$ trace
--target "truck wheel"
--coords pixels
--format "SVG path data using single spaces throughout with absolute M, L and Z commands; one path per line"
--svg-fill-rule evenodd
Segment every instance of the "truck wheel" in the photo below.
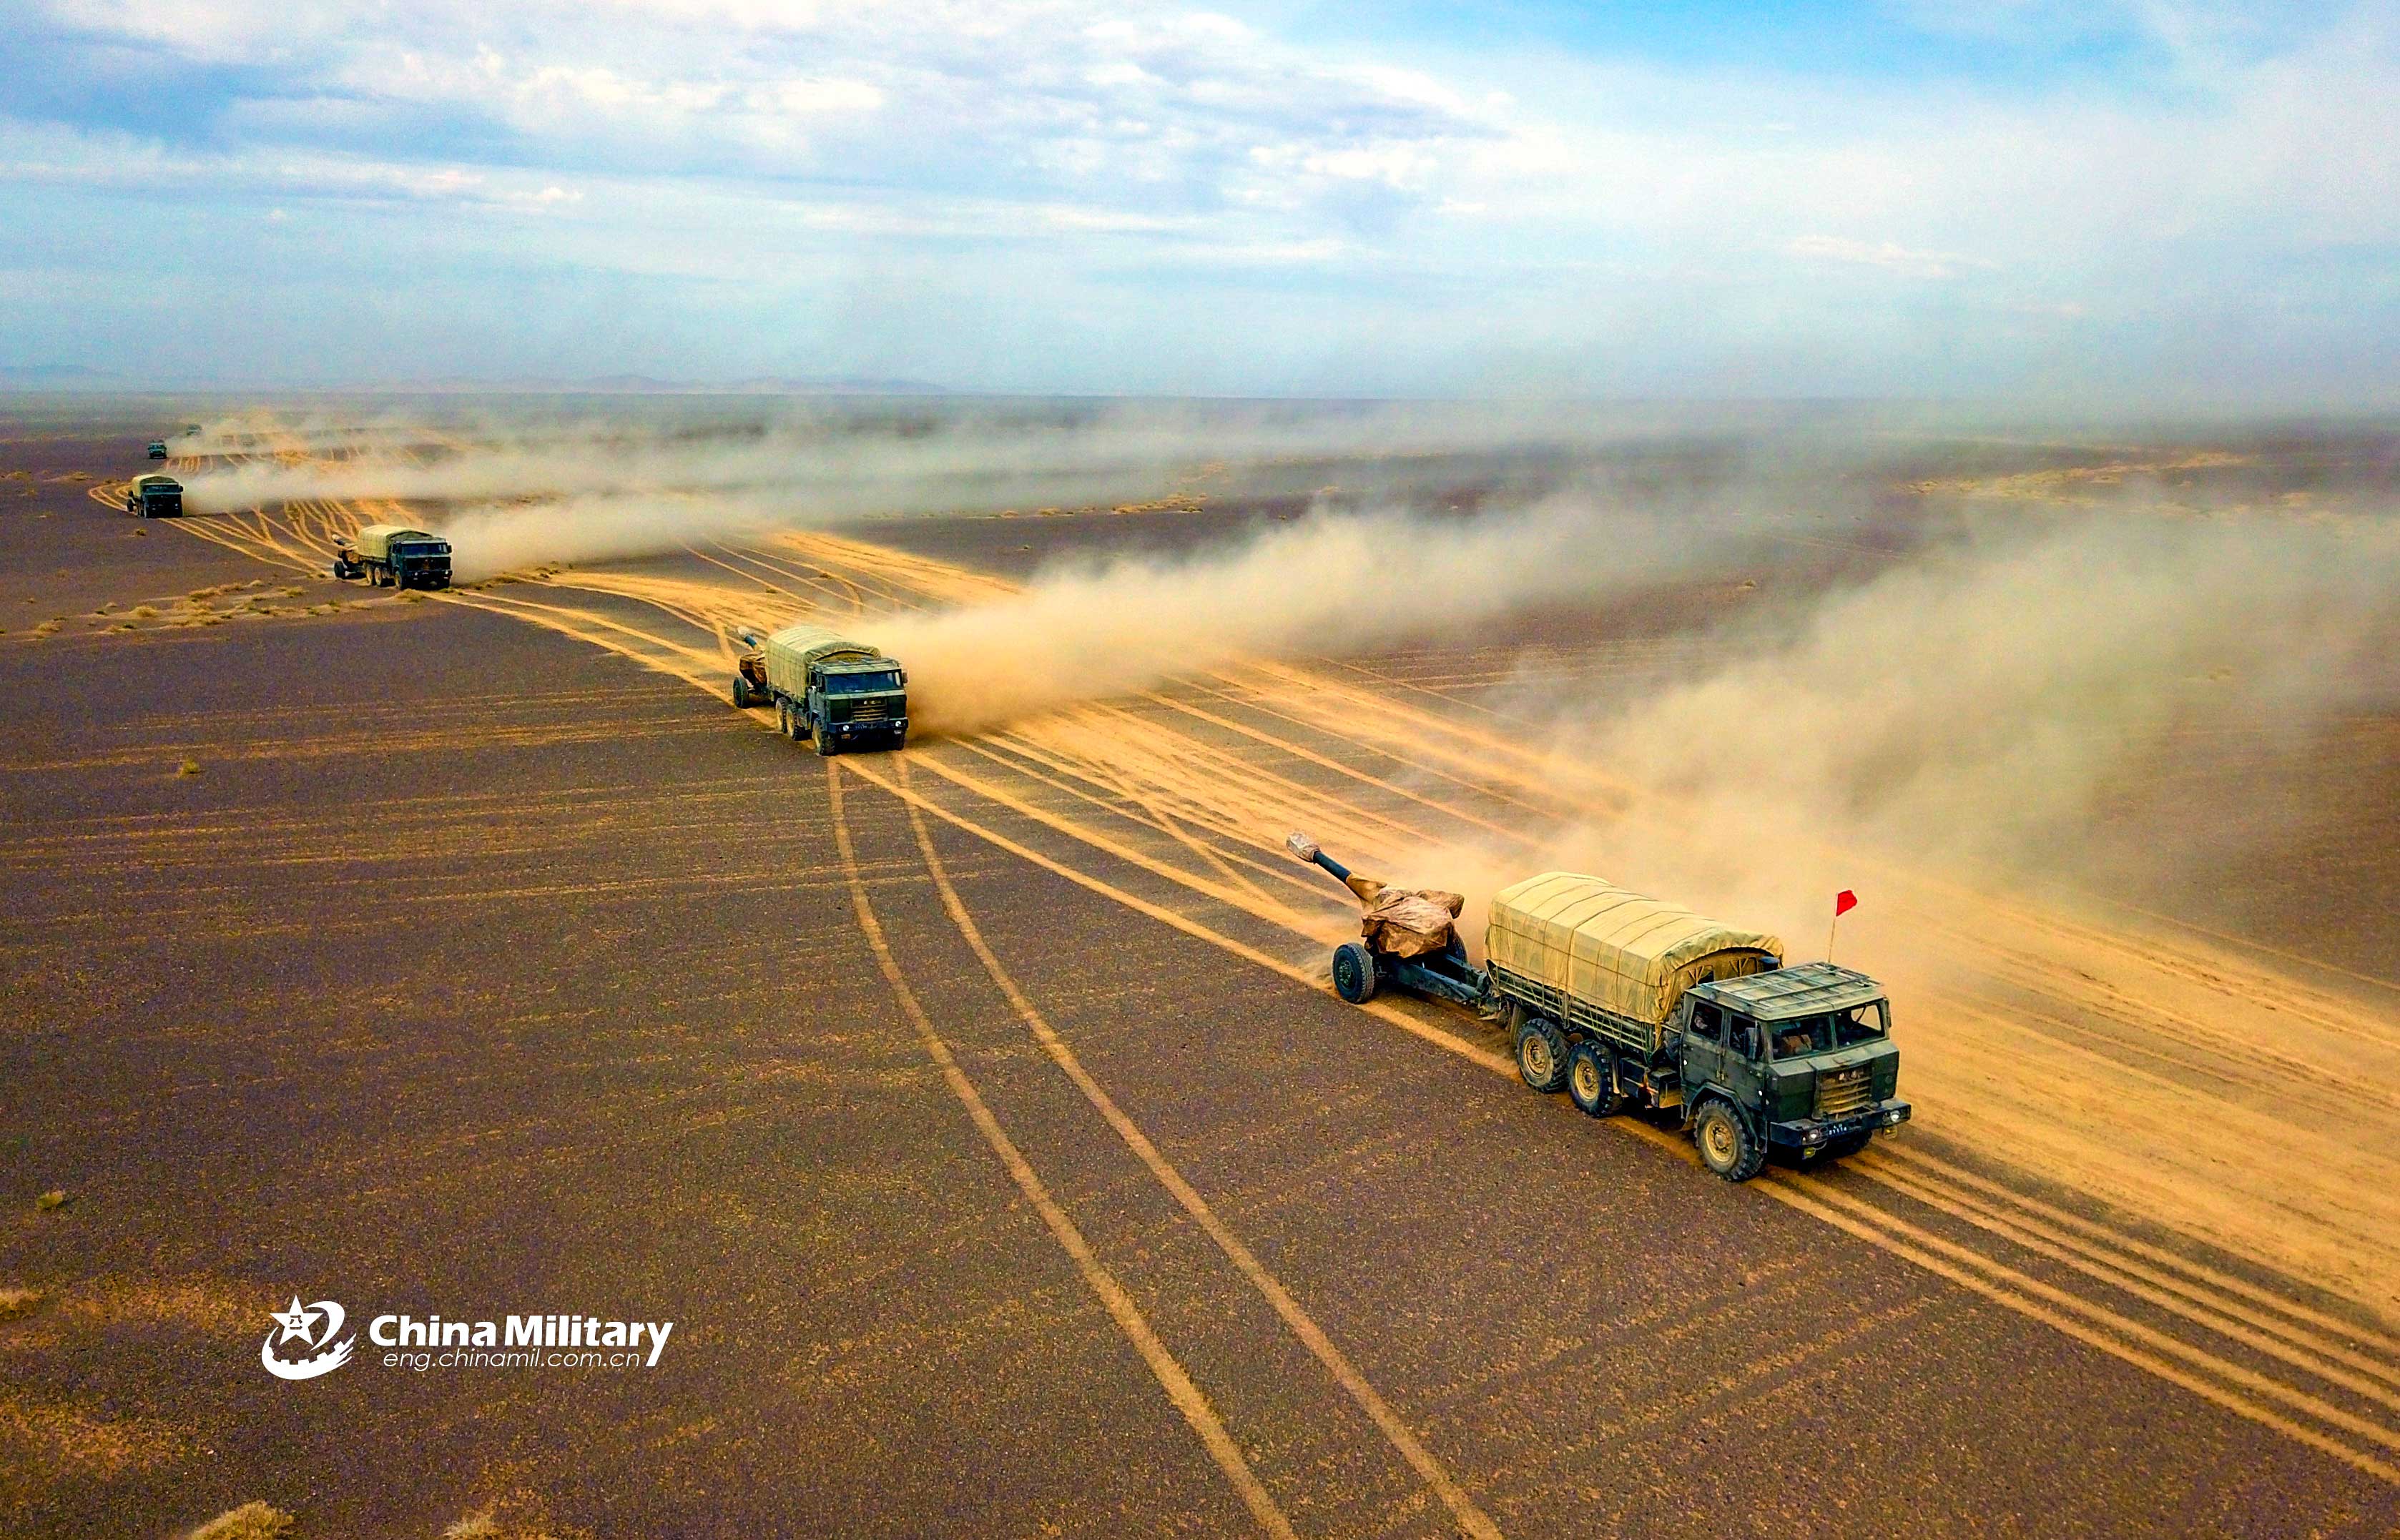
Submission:
M 1755 1177 L 1765 1163 L 1765 1149 L 1752 1135 L 1739 1116 L 1723 1100 L 1711 1100 L 1702 1107 L 1696 1121 L 1694 1135 L 1700 1157 L 1707 1167 L 1728 1182 L 1744 1182 Z
M 1520 1026 L 1517 1044 L 1517 1059 L 1521 1080 L 1533 1090 L 1546 1094 L 1559 1090 L 1567 1077 L 1567 1044 L 1562 1031 L 1556 1024 L 1537 1016 L 1528 1016 Z
M 1575 1045 L 1568 1056 L 1566 1086 L 1571 1101 L 1587 1115 L 1598 1118 L 1612 1116 L 1622 1109 L 1623 1098 L 1616 1087 L 1610 1056 L 1599 1043 L 1588 1040 Z
M 1378 980 L 1372 956 L 1361 943 L 1348 942 L 1338 946 L 1333 954 L 1331 973 L 1337 994 L 1344 1001 L 1356 1004 L 1362 1004 L 1372 999 L 1376 992 Z
M 1873 1138 L 1872 1130 L 1848 1136 L 1830 1141 L 1822 1148 L 1822 1159 L 1841 1159 L 1854 1155 L 1866 1149 Z
M 836 745 L 821 722 L 811 726 L 810 734 L 812 746 L 819 756 L 829 756 L 836 752 Z

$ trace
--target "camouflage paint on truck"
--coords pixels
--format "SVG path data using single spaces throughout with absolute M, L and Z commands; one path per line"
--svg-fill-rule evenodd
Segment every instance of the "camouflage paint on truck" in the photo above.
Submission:
M 1867 975 L 1825 962 L 1782 966 L 1782 944 L 1770 934 L 1743 931 L 1582 874 L 1552 871 L 1510 886 L 1493 900 L 1485 940 L 1490 988 L 1509 1009 L 1520 1077 L 1536 1090 L 1566 1089 L 1580 1109 L 1597 1117 L 1631 1105 L 1679 1110 L 1710 1169 L 1734 1181 L 1755 1175 L 1771 1149 L 1785 1149 L 1802 1160 L 1855 1153 L 1875 1132 L 1907 1120 L 1912 1110 L 1896 1097 L 1898 1061 L 1884 991 Z
M 769 634 L 757 653 L 739 661 L 732 692 L 736 705 L 775 703 L 780 729 L 789 738 L 809 740 L 821 756 L 856 747 L 898 748 L 905 746 L 908 725 L 906 670 L 874 647 L 815 624 L 800 623 Z
M 125 511 L 144 518 L 180 515 L 183 511 L 183 487 L 174 478 L 162 474 L 152 473 L 134 477 L 129 484 L 124 502 Z
M 362 526 L 352 538 L 347 565 L 360 566 L 372 585 L 402 588 L 446 589 L 451 584 L 452 552 L 449 543 L 435 534 L 408 526 L 380 524 Z

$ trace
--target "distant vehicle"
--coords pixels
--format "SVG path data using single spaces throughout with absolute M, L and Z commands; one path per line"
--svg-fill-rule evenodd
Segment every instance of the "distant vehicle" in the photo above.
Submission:
M 169 457 L 170 451 L 166 443 L 162 441 L 152 441 L 147 446 L 147 456 L 153 459 L 165 459 Z
M 343 580 L 365 577 L 371 586 L 389 586 L 402 589 L 446 589 L 451 585 L 452 553 L 450 543 L 430 532 L 394 525 L 372 525 L 360 529 L 350 545 L 337 550 L 331 575 Z
M 201 424 L 186 424 L 183 430 L 184 436 L 198 436 L 204 430 Z
M 908 726 L 906 672 L 897 661 L 867 644 L 845 638 L 822 626 L 799 624 L 773 633 L 761 643 L 745 636 L 755 649 L 738 661 L 731 694 L 734 705 L 743 708 L 773 702 L 778 708 L 780 731 L 791 739 L 808 739 L 821 756 L 854 747 L 905 747 Z
M 1458 894 L 1399 891 L 1350 873 L 1297 834 L 1289 848 L 1343 881 L 1367 904 L 1366 938 L 1338 947 L 1331 970 L 1341 998 L 1362 1004 L 1386 983 L 1478 1009 L 1510 1030 L 1520 1080 L 1540 1093 L 1565 1089 L 1579 1111 L 1602 1118 L 1631 1107 L 1677 1111 L 1710 1171 L 1731 1182 L 1749 1180 L 1776 1148 L 1803 1162 L 1856 1154 L 1878 1132 L 1910 1120 L 1911 1107 L 1895 1097 L 1899 1063 L 1884 989 L 1868 975 L 1824 961 L 1783 965 L 1780 943 L 1577 873 L 1546 872 L 1511 885 L 1491 900 L 1485 940 L 1486 967 L 1474 969 L 1447 918 L 1460 911 Z
M 180 515 L 183 511 L 183 487 L 173 477 L 157 473 L 149 473 L 133 478 L 128 485 L 123 505 L 126 511 L 144 518 Z

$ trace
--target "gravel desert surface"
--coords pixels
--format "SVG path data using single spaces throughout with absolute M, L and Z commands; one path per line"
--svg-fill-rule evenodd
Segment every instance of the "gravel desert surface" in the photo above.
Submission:
M 54 401 L 0 416 L 0 1533 L 169 1535 L 253 1499 L 297 1514 L 304 1535 L 430 1536 L 477 1512 L 561 1534 L 2393 1534 L 2400 1520 L 2400 683 L 2386 576 L 2397 435 L 2377 427 L 2229 429 L 2100 444 L 1943 439 L 1809 482 L 1824 498 L 1711 559 L 1418 624 L 1354 620 L 1370 606 L 1440 607 L 1433 588 L 1353 593 L 1311 566 L 1357 484 L 1408 479 L 1432 541 L 1511 531 L 1507 465 L 1289 466 L 1274 484 L 1159 476 L 1096 501 L 993 497 L 509 562 L 442 594 L 374 591 L 325 576 L 335 538 L 379 518 L 489 529 L 508 493 L 434 484 L 433 470 L 479 463 L 465 427 L 396 443 L 428 478 L 383 495 L 344 487 L 343 407 Z M 1839 955 L 1889 984 L 1915 1122 L 1843 1164 L 1717 1182 L 1670 1123 L 1589 1119 L 1519 1084 L 1498 1032 L 1425 1001 L 1339 1002 L 1324 957 L 1357 923 L 1342 892 L 1278 853 L 1294 828 L 1362 867 L 1470 890 L 1566 864 L 1782 928 L 1795 959 L 1823 955 L 1821 894 L 1858 889 Z M 256 1363 L 272 1312 L 316 1299 L 423 1318 L 543 1312 L 675 1323 L 656 1364 L 632 1370 L 409 1369 L 364 1343 L 340 1373 L 284 1383 Z M 741 635 L 804 615 L 869 631 L 907 662 L 933 728 L 900 753 L 818 757 L 725 699 Z M 187 478 L 314 474 L 321 486 L 144 523 L 107 499 L 187 413 L 209 430 L 170 468 Z M 2289 606 L 2229 619 L 2212 584 L 2288 573 Z M 1322 580 L 1330 642 L 1275 630 Z M 1905 614 L 1926 654 L 1883 647 L 1875 627 Z

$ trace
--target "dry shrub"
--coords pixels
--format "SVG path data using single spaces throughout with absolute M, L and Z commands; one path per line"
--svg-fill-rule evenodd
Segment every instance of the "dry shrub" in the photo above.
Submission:
M 296 1520 L 293 1515 L 262 1501 L 253 1500 L 220 1515 L 188 1533 L 184 1540 L 275 1540 L 293 1533 L 296 1527 Z
M 30 1313 L 43 1301 L 44 1295 L 40 1290 L 29 1288 L 0 1288 L 0 1321 Z

